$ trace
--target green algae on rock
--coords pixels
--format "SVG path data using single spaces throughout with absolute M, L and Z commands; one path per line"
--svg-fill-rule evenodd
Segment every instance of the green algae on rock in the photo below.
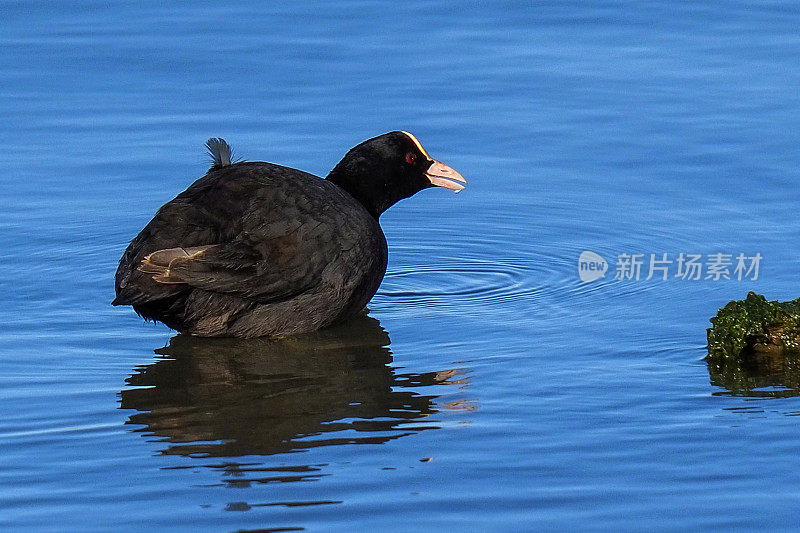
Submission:
M 732 301 L 718 311 L 717 315 L 710 319 L 712 326 L 708 331 L 708 356 L 706 360 L 712 384 L 725 388 L 732 395 L 760 397 L 783 397 L 800 395 L 800 298 L 787 302 L 767 301 L 764 296 L 750 292 L 744 300 Z
M 717 315 L 710 319 L 713 327 L 707 330 L 709 357 L 736 357 L 746 352 L 761 352 L 765 351 L 777 353 L 794 352 L 800 351 L 800 298 L 786 302 L 768 301 L 764 296 L 750 292 L 744 300 L 732 301 L 718 311 Z

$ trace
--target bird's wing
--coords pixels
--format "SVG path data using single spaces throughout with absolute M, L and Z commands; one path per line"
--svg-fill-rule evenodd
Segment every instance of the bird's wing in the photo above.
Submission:
M 331 242 L 333 230 L 322 225 L 309 228 L 300 228 L 294 232 L 279 236 L 264 237 L 247 233 L 228 243 L 182 248 L 174 248 L 158 250 L 144 257 L 137 270 L 152 275 L 152 279 L 160 284 L 171 285 L 183 284 L 208 291 L 234 295 L 263 303 L 285 300 L 312 289 L 323 280 L 323 272 L 342 251 L 336 247 L 320 246 L 323 242 Z

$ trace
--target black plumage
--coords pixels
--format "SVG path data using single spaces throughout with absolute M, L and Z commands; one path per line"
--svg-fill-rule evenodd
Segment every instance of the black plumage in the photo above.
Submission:
M 316 330 L 361 312 L 378 289 L 387 265 L 387 244 L 377 219 L 389 206 L 427 187 L 442 186 L 458 192 L 466 181 L 454 169 L 432 159 L 414 136 L 405 132 L 393 132 L 363 142 L 348 152 L 325 179 L 294 169 L 263 162 L 230 162 L 230 147 L 222 139 L 210 139 L 207 146 L 215 162 L 207 174 L 161 208 L 123 253 L 115 278 L 116 298 L 113 305 L 131 305 L 144 318 L 161 321 L 173 329 L 201 336 L 226 336 L 249 337 L 283 335 Z

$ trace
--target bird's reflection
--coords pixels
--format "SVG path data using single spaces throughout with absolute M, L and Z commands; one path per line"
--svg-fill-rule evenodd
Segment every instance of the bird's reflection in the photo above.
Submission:
M 269 455 L 334 444 L 380 443 L 426 429 L 436 428 L 436 422 L 426 420 L 436 409 L 433 395 L 420 394 L 414 388 L 443 384 L 465 383 L 465 379 L 458 369 L 418 374 L 399 374 L 387 364 L 392 360 L 389 336 L 374 318 L 362 316 L 343 325 L 301 337 L 278 340 L 209 339 L 178 335 L 171 339 L 169 346 L 155 351 L 165 357 L 150 365 L 139 368 L 126 380 L 130 387 L 121 392 L 121 408 L 139 411 L 129 417 L 129 423 L 146 426 L 141 430 L 169 442 L 163 453 L 210 457 L 231 457 L 254 454 Z
M 710 356 L 706 358 L 711 384 L 727 389 L 725 394 L 754 397 L 787 397 L 800 395 L 800 354 L 764 349 L 762 350 L 749 350 L 735 357 L 729 356 Z

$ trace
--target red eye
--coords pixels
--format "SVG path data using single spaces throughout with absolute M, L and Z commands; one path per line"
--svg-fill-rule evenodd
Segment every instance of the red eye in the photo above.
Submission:
M 406 160 L 408 164 L 414 164 L 416 160 L 416 154 L 410 152 L 406 154 Z

